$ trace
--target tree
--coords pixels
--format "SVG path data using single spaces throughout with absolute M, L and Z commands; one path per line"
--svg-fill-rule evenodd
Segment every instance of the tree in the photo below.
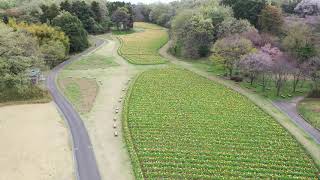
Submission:
M 286 2 L 283 2 L 281 6 L 281 7 L 284 12 L 290 14 L 294 14 L 294 12 L 295 14 L 294 9 L 301 0 L 290 0 Z
M 217 36 L 220 38 L 226 37 L 231 35 L 234 34 L 239 34 L 245 32 L 253 31 L 256 29 L 246 20 L 238 20 L 232 17 L 224 20 L 219 26 Z
M 9 26 L 15 29 L 25 31 L 29 33 L 34 37 L 36 37 L 38 41 L 40 46 L 50 41 L 57 41 L 61 42 L 61 43 L 65 49 L 66 53 L 66 55 L 69 50 L 69 46 L 70 46 L 69 42 L 69 38 L 66 36 L 64 32 L 46 24 L 30 24 L 23 22 L 19 22 L 19 23 L 14 20 L 10 20 Z
M 83 25 L 79 19 L 68 12 L 63 12 L 53 20 L 53 24 L 56 26 L 60 27 L 63 32 L 69 37 L 70 43 L 70 52 L 78 52 L 88 48 L 89 44 L 88 40 L 87 33 L 84 28 Z
M 307 25 L 298 23 L 291 26 L 287 32 L 287 34 L 283 40 L 282 45 L 283 43 L 283 46 L 289 54 L 293 57 L 295 61 L 295 65 L 297 70 L 293 73 L 294 80 L 293 81 L 293 91 L 294 93 L 302 75 L 302 70 L 301 66 L 310 58 L 316 55 L 316 50 L 314 45 L 312 42 L 312 31 Z
M 133 28 L 133 22 L 134 16 L 133 9 L 131 3 L 127 3 L 118 1 L 114 2 L 107 2 L 107 7 L 109 14 L 113 15 L 115 11 L 116 11 L 120 8 L 126 9 L 128 11 L 126 11 L 128 15 L 129 16 L 128 21 L 126 25 L 129 27 L 127 28 Z
M 42 11 L 42 12 L 40 16 L 40 21 L 43 23 L 47 23 L 47 22 L 51 23 L 52 20 L 58 15 L 59 15 L 59 9 L 57 5 L 55 4 L 50 5 L 52 6 L 41 5 L 40 7 Z
M 230 78 L 233 74 L 234 67 L 236 63 L 236 62 L 242 58 L 245 55 L 253 51 L 254 49 L 252 44 L 250 40 L 244 38 L 239 35 L 235 35 L 221 39 L 217 41 L 216 42 L 213 47 L 214 56 L 221 57 L 223 60 L 224 67 L 228 70 Z
M 169 24 L 171 20 L 174 16 L 175 14 L 175 10 L 168 4 L 160 3 L 156 3 L 158 4 L 154 4 L 151 6 L 151 10 L 149 14 L 149 20 L 152 22 L 162 26 L 169 27 Z
M 98 2 L 94 1 L 91 3 L 91 9 L 93 13 L 94 17 L 94 20 L 99 23 L 101 23 L 103 20 L 104 19 L 102 9 L 100 8 L 100 4 Z
M 253 44 L 254 46 L 259 47 L 263 46 L 264 44 L 262 42 L 262 38 L 258 31 L 256 29 L 252 29 L 248 31 L 246 31 L 241 33 L 240 35 L 245 38 L 250 40 Z
M 18 30 L 15 30 L 1 23 L 0 24 L 0 77 L 0 92 L 8 91 L 8 89 L 16 89 L 21 87 L 27 84 L 27 79 L 25 71 L 31 67 L 38 66 L 42 66 L 43 62 L 40 55 L 39 46 L 36 38 L 30 36 L 26 33 Z
M 128 10 L 126 8 L 122 7 L 119 8 L 115 11 L 114 12 L 112 15 L 112 21 L 116 24 L 117 30 L 120 30 L 121 26 L 124 30 L 128 30 L 129 27 L 128 24 L 130 20 L 129 17 L 130 19 L 129 13 L 128 15 Z
M 317 0 L 303 0 L 295 7 L 294 11 L 304 17 L 307 15 L 319 15 L 320 13 L 320 2 Z
M 257 78 L 257 77 L 261 75 L 262 77 L 263 91 L 265 91 L 266 87 L 266 82 L 265 78 L 267 73 L 269 73 L 273 64 L 272 57 L 271 59 L 270 55 L 260 51 L 260 52 L 255 53 L 251 53 L 243 58 L 242 58 L 238 64 L 238 66 L 242 71 L 244 73 L 248 75 L 250 80 L 250 84 L 253 85 L 253 83 Z
M 219 5 L 218 1 L 209 1 L 200 6 L 200 13 L 203 14 L 204 18 L 210 18 L 214 27 L 214 28 L 218 28 L 219 25 L 226 19 L 233 17 L 233 13 L 231 8 Z
M 261 30 L 272 34 L 279 34 L 281 31 L 282 26 L 284 22 L 282 13 L 280 8 L 270 5 L 266 5 L 264 9 L 262 10 L 260 15 L 259 18 L 259 25 Z
M 276 61 L 278 57 L 282 56 L 283 54 L 283 52 L 277 47 L 272 47 L 272 45 L 268 43 L 269 44 L 266 44 L 262 47 L 261 47 L 260 51 L 267 54 L 271 57 L 273 61 Z
M 94 14 L 92 11 L 90 6 L 84 1 L 74 1 L 72 4 L 72 14 L 75 14 L 82 23 L 85 29 L 90 33 L 95 33 L 95 28 L 96 22 L 94 19 Z
M 63 0 L 60 4 L 60 10 L 63 11 L 72 12 L 72 6 L 69 2 L 68 0 L 64 1 Z
M 49 41 L 47 42 L 41 46 L 40 45 L 40 50 L 45 61 L 47 65 L 51 68 L 55 67 L 57 65 L 62 62 L 66 59 L 66 51 L 63 45 L 60 41 Z
M 312 57 L 305 65 L 306 70 L 309 76 L 313 83 L 313 91 L 320 91 L 320 58 L 318 57 Z
M 119 1 L 111 2 L 108 1 L 106 5 L 109 13 L 112 14 L 121 7 L 125 7 L 127 5 L 127 6 L 130 4 L 125 4 L 127 3 Z
M 172 27 L 174 39 L 175 53 L 176 53 L 185 57 L 196 58 L 205 56 L 209 53 L 211 44 L 214 37 L 214 29 L 212 24 L 211 19 L 205 19 L 202 15 L 198 14 L 190 15 L 191 16 L 185 15 L 189 12 L 187 11 L 177 16 L 173 21 Z
M 137 3 L 139 4 L 133 6 L 134 18 L 135 21 L 138 21 L 149 22 L 149 15 L 151 11 L 151 8 L 147 5 L 141 3 Z
M 59 63 L 53 63 L 56 62 L 61 62 L 66 59 L 67 56 L 70 48 L 69 39 L 65 34 L 64 32 L 53 27 L 49 26 L 46 24 L 29 24 L 22 22 L 18 23 L 14 20 L 10 20 L 9 26 L 13 28 L 18 30 L 22 30 L 29 33 L 31 35 L 36 38 L 37 38 L 41 53 L 43 53 L 42 57 L 43 57 L 47 65 L 51 68 L 52 68 Z M 49 51 L 52 46 L 54 46 L 54 51 Z M 56 56 L 57 52 L 59 52 L 59 56 Z M 50 55 L 50 52 L 54 53 Z M 53 57 L 57 59 L 50 58 Z
M 272 68 L 273 76 L 275 82 L 276 90 L 276 95 L 279 96 L 283 87 L 284 87 L 289 75 L 291 74 L 294 67 L 292 67 L 292 65 L 289 61 L 287 56 L 283 55 L 277 58 L 277 60 L 275 60 Z
M 15 58 L 28 59 L 33 61 L 34 62 L 39 59 L 38 57 L 40 56 L 39 49 L 39 45 L 36 38 L 31 36 L 28 36 L 27 33 L 23 32 L 20 30 L 16 30 L 5 25 L 1 23 L 0 24 L 0 57 L 7 58 Z
M 266 1 L 264 0 L 227 0 L 223 2 L 229 6 L 233 8 L 235 18 L 240 19 L 247 19 L 252 24 L 256 27 L 258 27 L 258 17 L 262 10 L 265 6 L 266 5 Z

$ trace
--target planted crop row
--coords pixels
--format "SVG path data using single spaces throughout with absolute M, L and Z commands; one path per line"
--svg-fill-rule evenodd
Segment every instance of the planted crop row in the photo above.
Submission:
M 287 131 L 268 115 L 246 98 L 233 91 L 183 69 L 171 68 L 157 69 L 145 72 L 140 75 L 131 89 L 126 101 L 124 119 L 124 128 L 131 158 L 133 159 L 134 169 L 137 179 L 211 179 L 215 178 L 228 179 L 259 178 L 267 179 L 271 178 L 292 179 L 315 179 L 319 171 L 312 160 L 297 142 L 290 135 Z
M 145 23 L 135 23 L 135 29 L 144 29 L 139 32 L 134 33 L 125 35 L 118 36 L 121 42 L 121 47 L 119 53 L 130 62 L 134 64 L 161 64 L 166 62 L 166 59 L 159 55 L 158 51 L 168 40 L 168 35 L 167 31 L 159 26 Z

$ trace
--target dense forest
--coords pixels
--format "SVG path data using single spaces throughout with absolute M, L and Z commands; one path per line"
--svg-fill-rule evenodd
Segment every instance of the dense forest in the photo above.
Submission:
M 82 1 L 54 0 L 50 1 L 22 0 L 2 1 L 0 5 L 0 16 L 3 21 L 0 25 L 0 56 L 1 60 L 0 70 L 1 92 L 0 96 L 7 96 L 4 89 L 15 89 L 22 93 L 26 89 L 31 89 L 26 72 L 33 68 L 52 68 L 68 58 L 69 54 L 81 52 L 90 46 L 88 35 L 102 34 L 111 31 L 126 31 L 133 30 L 133 21 L 141 21 L 153 23 L 168 28 L 172 43 L 170 51 L 175 56 L 195 60 L 205 58 L 210 59 L 212 66 L 222 66 L 225 71 L 222 75 L 238 82 L 248 80 L 252 84 L 257 83 L 262 85 L 264 91 L 269 88 L 270 82 L 275 84 L 277 96 L 281 96 L 281 90 L 290 86 L 293 93 L 297 91 L 297 87 L 309 84 L 311 96 L 319 96 L 319 71 L 320 65 L 319 54 L 320 26 L 318 17 L 319 11 L 317 1 L 285 0 L 281 1 L 253 0 L 188 0 L 174 1 L 168 4 L 159 3 L 149 4 L 133 4 L 121 2 L 95 1 Z

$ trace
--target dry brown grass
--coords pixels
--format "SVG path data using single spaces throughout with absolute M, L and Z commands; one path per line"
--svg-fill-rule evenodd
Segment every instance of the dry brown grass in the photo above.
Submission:
M 73 168 L 73 162 L 72 153 L 69 140 L 69 134 L 64 122 L 61 118 L 53 103 L 48 103 L 44 104 L 31 104 L 0 107 L 0 140 L 1 144 L 0 153 L 0 180 L 17 180 L 21 179 L 26 180 L 58 180 L 69 180 L 74 179 Z
M 97 83 L 96 80 L 87 78 L 65 78 L 59 80 L 60 86 L 60 87 L 66 96 L 80 113 L 86 113 L 90 112 L 95 101 L 98 92 L 98 88 L 99 88 Z

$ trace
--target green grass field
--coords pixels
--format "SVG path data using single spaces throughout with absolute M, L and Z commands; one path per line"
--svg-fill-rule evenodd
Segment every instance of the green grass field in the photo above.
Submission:
M 147 71 L 141 74 L 130 89 L 125 103 L 124 118 L 124 131 L 135 174 L 137 179 L 243 179 L 247 178 L 276 179 L 316 179 L 318 170 L 312 160 L 291 135 L 272 118 L 246 98 L 231 90 L 186 70 L 170 68 Z
M 118 64 L 114 62 L 114 57 L 108 57 L 100 55 L 96 53 L 88 56 L 84 56 L 81 60 L 73 62 L 73 63 L 69 65 L 64 69 L 69 70 L 83 70 L 92 69 L 103 68 L 101 69 L 107 68 L 113 66 L 117 66 Z
M 298 105 L 298 109 L 301 115 L 311 124 L 316 128 L 320 130 L 320 99 L 305 99 Z
M 136 64 L 144 65 L 153 64 L 162 64 L 168 61 L 159 55 L 158 51 L 168 40 L 168 35 L 167 30 L 159 26 L 151 24 L 138 22 L 139 23 L 135 23 L 135 29 L 145 29 L 142 31 L 131 34 L 121 35 L 117 36 L 121 42 L 122 45 L 119 51 L 120 54 L 131 63 Z

